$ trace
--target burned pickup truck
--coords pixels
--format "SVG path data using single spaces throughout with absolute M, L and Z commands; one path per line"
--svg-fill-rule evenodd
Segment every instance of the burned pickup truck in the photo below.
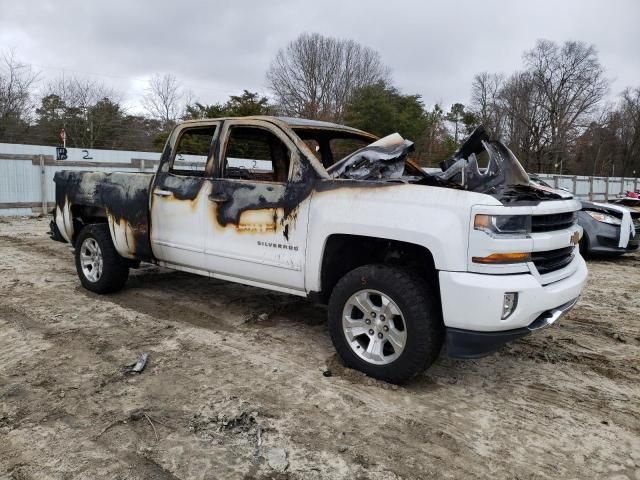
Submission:
M 401 382 L 433 363 L 446 341 L 449 356 L 475 358 L 493 352 L 506 342 L 552 324 L 575 304 L 587 277 L 587 268 L 577 249 L 582 229 L 575 222 L 580 203 L 567 194 L 533 184 L 509 149 L 478 128 L 438 173 L 426 173 L 409 158 L 413 143 L 396 134 L 379 139 L 363 131 L 331 123 L 277 117 L 248 117 L 191 121 L 178 125 L 168 139 L 156 174 L 61 171 L 55 175 L 56 201 L 53 236 L 74 245 L 77 271 L 83 287 L 98 293 L 114 292 L 124 286 L 130 269 L 142 262 L 297 295 L 328 303 L 328 329 L 337 351 L 348 365 L 386 381 Z

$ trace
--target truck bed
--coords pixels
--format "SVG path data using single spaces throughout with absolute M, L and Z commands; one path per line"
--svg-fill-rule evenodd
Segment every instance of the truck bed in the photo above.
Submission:
M 128 258 L 147 260 L 153 258 L 149 236 L 149 202 L 150 188 L 154 173 L 67 171 L 56 172 L 54 179 L 56 186 L 56 224 L 65 240 L 73 243 L 80 227 L 73 224 L 73 219 L 79 217 L 78 212 L 82 211 L 97 219 L 104 219 L 110 224 L 114 243 L 120 253 L 126 252 Z

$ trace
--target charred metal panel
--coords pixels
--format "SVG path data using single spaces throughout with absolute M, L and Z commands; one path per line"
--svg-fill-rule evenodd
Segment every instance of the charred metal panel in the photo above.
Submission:
M 324 170 L 312 154 L 308 157 L 301 148 L 308 150 L 306 146 L 283 122 L 273 119 L 269 122 L 264 118 L 256 118 L 225 121 L 221 130 L 220 139 L 216 147 L 215 156 L 220 170 L 230 129 L 236 126 L 266 129 L 281 140 L 290 152 L 289 181 L 284 183 L 272 182 L 248 181 L 221 178 L 213 180 L 211 189 L 212 207 L 217 224 L 222 227 L 229 225 L 240 226 L 240 218 L 245 212 L 263 210 L 282 211 L 282 218 L 277 219 L 279 224 L 284 228 L 286 220 L 293 215 L 299 204 L 311 194 L 317 179 L 321 178 L 317 171 Z
M 347 178 L 357 180 L 369 180 L 398 179 L 402 177 L 404 173 L 406 160 L 409 152 L 413 150 L 413 142 L 404 139 L 397 133 L 383 138 L 351 154 L 330 168 L 329 172 L 332 178 Z
M 124 230 L 120 235 L 126 244 L 127 251 L 118 250 L 123 256 L 148 260 L 153 259 L 149 241 L 149 192 L 153 174 L 137 173 L 74 172 L 70 171 L 56 172 L 54 179 L 56 186 L 56 212 L 73 212 L 74 207 L 96 207 L 104 210 L 110 224 Z M 78 232 L 74 232 L 69 219 L 64 222 L 65 230 L 62 235 L 71 242 Z M 113 233 L 115 237 L 119 233 Z
M 198 177 L 184 176 L 161 172 L 157 174 L 154 184 L 154 188 L 160 188 L 171 192 L 176 200 L 189 201 L 193 201 L 197 196 L 200 191 L 205 180 L 205 177 Z
M 436 175 L 441 179 L 448 182 L 457 184 L 466 190 L 491 195 L 506 204 L 536 204 L 544 200 L 555 200 L 572 198 L 557 191 L 542 187 L 538 182 L 532 182 L 522 166 L 508 147 L 499 141 L 490 139 L 483 126 L 478 126 L 463 143 L 450 159 L 441 162 L 440 167 L 444 171 Z M 484 152 L 488 153 L 489 161 L 486 168 L 479 168 L 477 156 Z
M 276 209 L 281 209 L 283 217 L 280 221 L 281 225 L 288 218 L 294 215 L 298 205 L 308 197 L 314 189 L 315 179 L 309 179 L 284 184 L 266 183 L 248 183 L 229 180 L 218 180 L 213 182 L 212 197 L 221 197 L 228 198 L 228 201 L 219 202 L 215 208 L 215 215 L 217 223 L 222 227 L 232 224 L 238 226 L 243 213 L 253 210 Z

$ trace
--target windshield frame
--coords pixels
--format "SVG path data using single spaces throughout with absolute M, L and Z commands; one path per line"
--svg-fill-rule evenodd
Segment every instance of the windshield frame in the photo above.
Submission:
M 294 125 L 289 127 L 303 143 L 307 140 L 315 140 L 320 148 L 320 158 L 305 144 L 307 148 L 313 156 L 323 167 L 325 172 L 332 166 L 339 162 L 343 158 L 333 158 L 333 153 L 330 146 L 330 142 L 335 139 L 351 139 L 364 142 L 368 145 L 379 139 L 374 135 L 366 132 L 344 128 L 345 129 L 322 126 L 307 126 L 309 125 L 300 126 Z M 354 150 L 354 152 L 358 150 L 363 147 L 359 147 Z

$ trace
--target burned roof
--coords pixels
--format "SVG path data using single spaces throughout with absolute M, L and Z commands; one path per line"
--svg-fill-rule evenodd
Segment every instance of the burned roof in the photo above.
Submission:
M 273 117 L 288 124 L 292 128 L 298 128 L 303 127 L 325 129 L 330 129 L 348 131 L 360 135 L 373 136 L 370 133 L 348 126 L 330 122 L 290 117 Z
M 296 129 L 304 128 L 330 130 L 340 131 L 355 135 L 368 137 L 374 140 L 378 138 L 367 132 L 351 127 L 331 122 L 291 117 L 278 116 L 255 115 L 257 116 L 235 117 L 226 117 L 199 119 L 186 120 L 180 123 L 197 124 L 209 121 L 230 120 L 244 119 L 251 120 L 249 119 L 270 121 L 275 123 L 280 122 L 284 123 L 291 128 Z

